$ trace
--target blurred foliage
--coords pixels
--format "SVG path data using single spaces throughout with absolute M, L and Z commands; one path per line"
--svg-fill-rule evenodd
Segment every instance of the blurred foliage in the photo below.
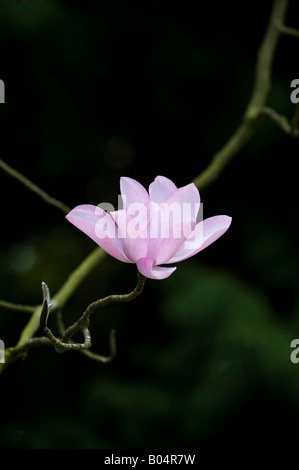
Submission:
M 131 448 L 195 447 L 251 441 L 292 444 L 297 442 L 299 366 L 290 362 L 290 341 L 299 336 L 299 319 L 297 225 L 298 186 L 297 165 L 298 144 L 265 119 L 254 137 L 216 183 L 203 193 L 204 217 L 223 213 L 233 216 L 233 225 L 224 237 L 195 258 L 179 264 L 176 272 L 164 282 L 148 281 L 143 295 L 130 305 L 111 305 L 92 319 L 93 350 L 105 354 L 108 350 L 108 334 L 111 327 L 117 328 L 118 356 L 111 365 L 102 366 L 77 353 L 56 354 L 52 349 L 31 350 L 26 361 L 14 364 L 0 377 L 2 403 L 0 441 L 3 448 Z M 222 3 L 198 7 L 198 1 L 94 2 L 36 0 L 20 3 L 7 0 L 0 5 L 1 76 L 6 86 L 6 103 L 0 107 L 1 135 L 1 157 L 67 205 L 105 202 L 117 203 L 120 175 L 132 176 L 147 186 L 158 173 L 169 177 L 180 186 L 186 184 L 201 171 L 239 123 L 251 90 L 256 52 L 267 22 L 271 2 Z M 41 301 L 40 281 L 44 280 L 54 293 L 80 261 L 92 250 L 95 244 L 67 223 L 61 215 L 1 173 L 0 178 L 1 218 L 0 275 L 0 298 L 33 305 Z M 65 322 L 73 321 L 88 303 L 104 295 L 130 291 L 135 284 L 136 268 L 107 258 L 82 285 L 65 310 Z M 293 38 L 282 38 L 276 57 L 269 104 L 282 113 L 292 117 L 289 83 L 295 76 L 294 60 L 295 42 Z M 15 344 L 28 316 L 0 310 L 0 337 L 8 345 Z M 296 17 L 296 5 L 291 1 L 289 22 Z

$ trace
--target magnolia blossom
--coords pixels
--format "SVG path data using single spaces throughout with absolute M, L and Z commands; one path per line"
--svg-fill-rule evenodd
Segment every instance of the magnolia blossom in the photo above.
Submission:
M 175 271 L 176 267 L 165 267 L 160 265 L 180 262 L 198 253 L 215 241 L 226 232 L 231 223 L 231 217 L 224 215 L 216 216 L 203 220 L 197 221 L 200 205 L 200 194 L 193 183 L 179 188 L 168 178 L 158 175 L 150 185 L 148 191 L 137 181 L 128 177 L 121 177 L 120 184 L 123 209 L 108 212 L 104 210 L 105 206 L 81 205 L 76 207 L 66 216 L 67 220 L 86 234 L 114 258 L 127 263 L 136 263 L 139 272 L 146 277 L 154 279 L 164 279 L 168 277 Z

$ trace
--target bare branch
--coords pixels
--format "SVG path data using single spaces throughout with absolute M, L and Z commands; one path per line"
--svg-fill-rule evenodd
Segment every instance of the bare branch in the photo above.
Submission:
M 289 135 L 294 137 L 298 137 L 299 135 L 299 131 L 293 126 L 292 125 L 285 116 L 281 115 L 271 108 L 267 107 L 263 107 L 260 112 L 262 116 L 263 115 L 267 116 L 280 127 L 283 131 Z
M 273 60 L 280 35 L 280 29 L 276 26 L 284 23 L 288 5 L 288 0 L 274 0 L 273 3 L 269 21 L 265 34 L 258 52 L 253 90 L 243 118 L 242 122 L 235 132 L 222 149 L 215 154 L 211 162 L 205 170 L 196 177 L 193 182 L 200 191 L 212 183 L 226 167 L 231 160 L 237 155 L 254 133 L 260 120 L 261 110 L 265 105 L 268 95 L 271 83 L 271 75 Z
M 36 307 L 34 306 L 25 305 L 17 304 L 14 303 L 1 300 L 0 301 L 0 308 L 4 308 L 9 310 L 18 311 L 26 313 L 32 314 Z
M 280 24 L 278 27 L 281 33 L 292 36 L 298 38 L 299 38 L 299 30 L 291 27 L 285 26 L 284 24 Z
M 71 209 L 66 205 L 62 202 L 48 195 L 45 191 L 35 184 L 22 174 L 16 170 L 11 167 L 0 158 L 0 168 L 4 171 L 9 175 L 18 181 L 26 187 L 31 191 L 37 195 L 48 204 L 55 207 L 61 211 L 66 215 Z
M 110 348 L 110 352 L 109 356 L 103 356 L 95 353 L 89 350 L 85 350 L 81 351 L 82 353 L 91 359 L 102 363 L 108 363 L 112 361 L 116 355 L 117 351 L 116 339 L 115 335 L 115 331 L 113 328 L 110 332 L 109 342 Z
M 114 303 L 128 302 L 133 300 L 140 295 L 143 289 L 146 279 L 146 277 L 142 275 L 138 271 L 138 281 L 137 285 L 133 291 L 128 294 L 124 294 L 116 295 L 114 294 L 98 300 L 90 304 L 84 312 L 78 321 L 66 329 L 63 339 L 66 342 L 70 340 L 74 334 L 81 330 L 87 324 L 89 324 L 89 320 L 92 313 L 93 313 L 98 309 L 107 305 Z
M 43 337 L 37 337 L 30 339 L 25 343 L 21 346 L 12 347 L 8 348 L 5 348 L 5 362 L 0 364 L 0 375 L 8 366 L 10 364 L 14 362 L 19 359 L 25 359 L 28 351 L 33 348 L 42 346 L 46 345 L 47 346 L 52 346 L 52 344 L 47 338 Z
M 131 301 L 141 294 L 146 280 L 146 277 L 142 275 L 138 271 L 138 283 L 134 290 L 130 294 L 111 295 L 90 304 L 78 320 L 66 330 L 62 339 L 55 337 L 51 330 L 47 327 L 47 318 L 49 314 L 48 302 L 50 299 L 50 294 L 48 289 L 43 282 L 44 298 L 40 320 L 40 324 L 45 334 L 45 335 L 54 346 L 57 352 L 61 353 L 70 350 L 85 351 L 91 347 L 91 336 L 89 330 L 90 317 L 92 313 L 101 307 L 114 303 L 127 302 Z M 110 336 L 110 355 L 107 357 L 92 353 L 88 355 L 93 359 L 102 362 L 110 362 L 116 353 L 116 348 L 115 331 L 111 329 Z M 70 342 L 71 338 L 78 332 L 82 332 L 84 339 L 84 343 L 78 343 Z
M 56 352 L 61 353 L 70 350 L 83 350 L 87 349 L 91 347 L 91 336 L 88 328 L 86 327 L 82 329 L 82 331 L 84 338 L 84 343 L 67 343 L 56 337 L 54 335 L 51 331 L 46 325 L 43 330 L 45 334 L 46 337 L 48 338 L 55 348 Z
M 61 337 L 64 336 L 65 332 L 65 328 L 62 315 L 62 309 L 60 308 L 56 310 L 55 318 L 56 324 L 59 334 Z
M 58 309 L 63 308 L 66 303 L 74 293 L 80 284 L 92 271 L 107 254 L 102 249 L 98 247 L 73 271 L 67 280 L 51 301 L 51 308 L 52 312 Z M 22 332 L 17 346 L 20 346 L 27 342 L 33 336 L 40 326 L 40 318 L 42 305 L 38 305 L 35 309 L 30 319 Z

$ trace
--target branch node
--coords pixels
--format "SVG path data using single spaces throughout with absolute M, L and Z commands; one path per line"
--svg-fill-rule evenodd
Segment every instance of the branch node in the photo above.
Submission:
M 299 30 L 295 28 L 289 27 L 285 25 L 280 23 L 279 25 L 278 23 L 278 28 L 281 33 L 284 34 L 294 37 L 299 38 Z
M 267 116 L 280 127 L 282 131 L 283 131 L 287 134 L 293 137 L 298 137 L 299 133 L 297 129 L 291 124 L 285 116 L 281 115 L 271 108 L 267 107 L 263 107 L 260 112 L 261 114 Z

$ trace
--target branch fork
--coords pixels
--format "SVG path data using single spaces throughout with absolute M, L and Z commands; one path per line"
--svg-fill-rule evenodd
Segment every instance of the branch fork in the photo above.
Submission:
M 138 272 L 138 283 L 134 290 L 129 294 L 115 295 L 111 295 L 102 299 L 97 300 L 89 305 L 78 320 L 64 331 L 62 338 L 58 338 L 55 336 L 47 325 L 51 306 L 50 292 L 48 286 L 42 281 L 43 301 L 40 317 L 40 325 L 46 337 L 55 348 L 56 352 L 61 353 L 71 350 L 85 352 L 91 348 L 91 335 L 89 329 L 91 314 L 101 307 L 117 302 L 128 302 L 134 299 L 141 294 L 146 280 L 146 278 Z M 87 355 L 91 358 L 106 363 L 111 361 L 116 356 L 116 347 L 115 330 L 111 330 L 109 339 L 110 347 L 110 355 L 107 357 L 98 355 L 89 351 Z M 82 333 L 84 339 L 83 343 L 71 342 L 72 338 L 78 331 Z

